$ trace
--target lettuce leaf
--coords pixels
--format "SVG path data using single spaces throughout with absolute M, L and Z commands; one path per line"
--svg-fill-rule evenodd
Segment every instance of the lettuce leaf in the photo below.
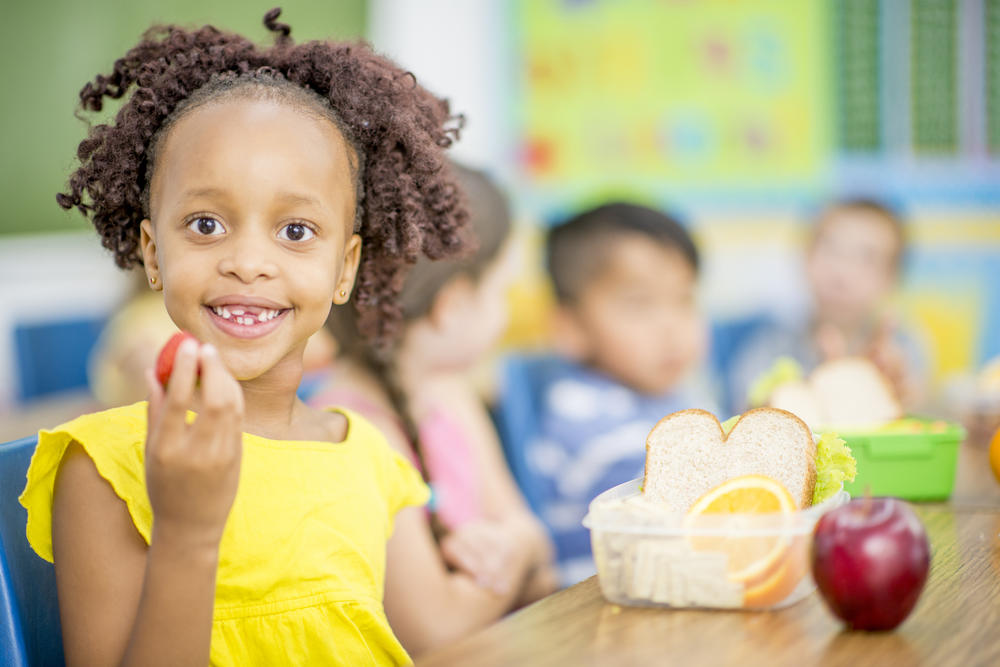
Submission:
M 803 370 L 801 366 L 794 358 L 783 356 L 775 360 L 771 368 L 760 375 L 749 388 L 747 398 L 748 404 L 753 407 L 757 407 L 765 405 L 773 392 L 779 386 L 786 383 L 801 380 L 803 376 Z
M 728 436 L 731 431 L 742 415 L 736 415 L 732 417 L 721 423 L 722 428 L 724 433 Z
M 845 481 L 854 481 L 856 474 L 856 461 L 845 441 L 833 432 L 827 432 L 822 434 L 817 445 L 816 470 L 816 481 L 813 498 L 813 505 L 819 504 L 837 493 Z

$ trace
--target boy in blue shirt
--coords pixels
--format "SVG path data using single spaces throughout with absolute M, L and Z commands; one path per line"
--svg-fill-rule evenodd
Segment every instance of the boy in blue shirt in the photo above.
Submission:
M 514 468 L 530 502 L 553 536 L 562 583 L 566 586 L 595 573 L 588 530 L 580 524 L 590 501 L 601 492 L 643 474 L 646 435 L 660 418 L 676 410 L 697 407 L 714 410 L 714 401 L 691 387 L 690 377 L 707 347 L 707 329 L 696 302 L 696 281 L 700 257 L 692 240 L 681 224 L 657 210 L 626 203 L 612 203 L 583 213 L 551 229 L 547 241 L 547 266 L 558 301 L 554 321 L 557 355 L 528 361 L 527 387 L 505 389 L 507 397 L 521 388 L 532 397 L 532 424 L 522 442 L 506 442 L 508 451 L 521 447 L 522 465 Z M 498 407 L 501 431 L 506 418 L 504 404 Z

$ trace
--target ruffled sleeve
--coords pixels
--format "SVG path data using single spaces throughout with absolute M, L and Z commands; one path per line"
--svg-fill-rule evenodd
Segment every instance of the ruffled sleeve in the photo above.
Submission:
M 83 416 L 50 430 L 42 430 L 26 476 L 26 485 L 19 499 L 27 511 L 26 537 L 38 555 L 49 562 L 53 562 L 52 539 L 52 507 L 55 478 L 66 449 L 73 442 L 78 443 L 93 461 L 98 472 L 125 503 L 135 526 L 148 545 L 150 540 L 152 521 L 152 512 L 145 486 L 144 449 L 146 430 L 146 402 Z
M 389 518 L 390 532 L 393 518 L 401 509 L 410 506 L 424 506 L 430 498 L 430 490 L 423 480 L 419 472 L 409 460 L 391 448 L 384 436 L 373 424 L 359 414 L 348 409 L 338 408 L 348 417 L 350 425 L 349 439 L 361 438 L 368 442 L 371 453 L 375 460 L 376 472 L 379 480 L 381 495 L 385 500 Z

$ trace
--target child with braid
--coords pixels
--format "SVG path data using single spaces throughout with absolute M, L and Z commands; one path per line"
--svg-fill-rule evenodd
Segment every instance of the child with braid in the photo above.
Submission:
M 415 654 L 458 637 L 554 590 L 556 583 L 551 546 L 545 530 L 527 506 L 507 468 L 500 442 L 483 402 L 473 389 L 467 373 L 489 352 L 506 326 L 506 290 L 516 275 L 516 256 L 510 239 L 511 221 L 505 196 L 483 173 L 456 165 L 456 175 L 467 200 L 470 217 L 467 231 L 475 251 L 458 258 L 436 261 L 419 260 L 402 285 L 400 300 L 403 324 L 391 347 L 379 348 L 356 330 L 349 318 L 332 318 L 329 324 L 342 351 L 323 390 L 308 400 L 314 406 L 342 405 L 355 409 L 376 424 L 396 450 L 418 463 L 433 492 L 428 512 L 409 507 L 400 513 L 414 516 L 399 525 L 398 538 L 412 530 L 412 540 L 389 542 L 386 607 L 390 623 L 406 648 Z M 440 609 L 433 617 L 405 613 L 399 605 L 412 604 L 413 597 L 396 593 L 414 586 L 412 567 L 423 571 L 421 605 Z M 465 586 L 471 579 L 478 587 Z
M 77 419 L 40 434 L 21 501 L 28 511 L 27 537 L 40 556 L 55 563 L 65 653 L 69 664 L 136 665 L 401 664 L 410 660 L 388 624 L 383 605 L 386 544 L 401 508 L 426 503 L 428 491 L 415 467 L 389 447 L 377 428 L 349 409 L 314 410 L 297 399 L 306 342 L 325 322 L 333 306 L 355 309 L 359 330 L 378 345 L 390 339 L 401 318 L 397 289 L 408 267 L 420 257 L 445 258 L 463 250 L 466 215 L 444 152 L 458 132 L 447 105 L 418 86 L 412 77 L 362 44 L 293 43 L 274 9 L 264 19 L 277 41 L 268 48 L 215 28 L 158 27 L 80 92 L 82 110 L 100 112 L 106 99 L 126 98 L 113 123 L 94 126 L 76 151 L 81 163 L 57 202 L 88 217 L 121 267 L 141 265 L 153 290 L 161 291 L 172 322 L 199 340 L 182 343 L 165 388 L 148 373 L 149 400 Z M 398 616 L 436 613 L 418 605 L 418 588 L 400 592 L 415 599 L 394 604 Z

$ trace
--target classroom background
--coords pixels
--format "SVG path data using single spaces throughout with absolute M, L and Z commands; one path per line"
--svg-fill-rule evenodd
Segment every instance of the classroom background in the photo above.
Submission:
M 505 345 L 522 347 L 542 344 L 549 298 L 539 265 L 539 230 L 578 207 L 624 196 L 672 211 L 691 227 L 703 251 L 702 302 L 715 324 L 718 357 L 727 337 L 764 312 L 779 317 L 804 307 L 800 255 L 812 214 L 831 197 L 864 196 L 883 199 L 905 215 L 910 241 L 898 307 L 926 336 L 939 401 L 1000 352 L 1000 0 L 289 0 L 281 4 L 295 39 L 363 37 L 406 67 L 467 117 L 466 129 L 454 157 L 490 172 L 512 196 L 526 252 L 523 277 L 511 295 L 514 317 Z M 86 396 L 86 357 L 103 323 L 130 292 L 130 276 L 118 270 L 87 222 L 55 205 L 86 127 L 72 115 L 80 87 L 117 58 L 152 21 L 214 25 L 267 39 L 260 20 L 275 0 L 138 0 L 41 0 L 8 7 L 0 31 L 0 67 L 7 92 L 0 101 L 3 136 L 0 189 L 6 212 L 0 218 L 0 421 L 40 402 Z

